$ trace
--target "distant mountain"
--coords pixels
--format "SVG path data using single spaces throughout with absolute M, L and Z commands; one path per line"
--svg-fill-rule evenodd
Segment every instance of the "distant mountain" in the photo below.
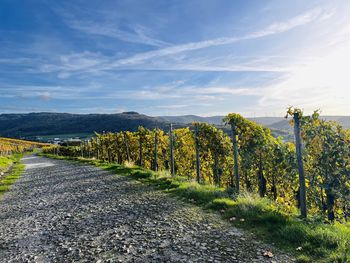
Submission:
M 205 122 L 210 124 L 219 125 L 223 125 L 223 121 L 224 116 L 217 116 L 205 117 L 193 115 L 183 115 L 181 116 L 159 116 L 158 118 L 163 120 L 167 122 L 177 123 L 188 124 L 194 122 Z
M 256 117 L 254 118 L 248 118 L 248 119 L 257 123 L 268 127 L 274 124 L 275 123 L 285 120 L 283 117 Z
M 222 125 L 224 124 L 222 120 L 226 116 L 216 116 L 204 117 L 193 115 L 183 115 L 181 116 L 159 116 L 158 118 L 162 119 L 168 122 L 173 122 L 187 124 L 193 122 L 204 122 L 216 125 Z M 280 121 L 284 119 L 281 117 L 257 117 L 255 118 L 247 118 L 249 119 L 262 125 L 263 125 L 267 126 Z
M 203 117 L 194 115 L 174 116 L 165 116 L 153 117 L 135 112 L 127 112 L 115 114 L 82 114 L 52 113 L 43 112 L 41 113 L 14 114 L 0 114 L 0 136 L 17 138 L 22 137 L 28 138 L 38 136 L 72 134 L 91 134 L 96 131 L 97 132 L 109 131 L 113 132 L 125 130 L 136 131 L 139 125 L 151 129 L 157 127 L 164 129 L 168 129 L 170 123 L 174 123 L 178 127 L 184 126 L 194 121 L 205 122 L 222 127 L 223 123 L 222 120 L 224 116 Z M 291 138 L 292 130 L 288 120 L 281 117 L 258 117 L 249 119 L 270 128 L 275 136 L 281 135 L 285 138 Z M 345 127 L 350 128 L 350 116 L 325 116 L 324 119 L 337 121 Z
M 158 118 L 165 120 L 163 121 L 172 122 L 186 124 L 197 121 L 198 122 L 205 122 L 216 125 L 223 125 L 222 119 L 226 116 L 218 116 L 204 117 L 193 115 L 184 115 L 182 116 L 159 116 Z M 280 130 L 284 130 L 288 131 L 292 129 L 291 128 L 289 121 L 291 121 L 282 117 L 253 117 L 248 119 L 250 120 L 270 128 Z M 322 116 L 321 118 L 328 120 L 339 122 L 342 126 L 346 128 L 350 128 L 350 116 Z
M 265 125 L 270 128 L 279 130 L 292 131 L 292 127 L 289 122 L 289 120 L 284 118 L 280 118 L 280 120 L 276 122 L 270 124 L 266 124 L 262 123 L 264 125 Z M 335 121 L 337 122 L 345 128 L 350 128 L 350 116 L 321 116 L 321 118 L 326 120 L 329 121 Z
M 168 123 L 158 118 L 148 116 L 134 112 L 127 112 L 115 114 L 78 114 L 56 113 L 44 113 L 12 114 L 0 114 L 0 136 L 11 137 L 23 137 L 43 135 L 63 134 L 86 133 L 109 131 L 114 131 L 128 130 L 133 131 L 137 130 L 138 126 L 143 126 L 147 128 L 156 128 L 154 127 L 164 128 L 168 126 Z

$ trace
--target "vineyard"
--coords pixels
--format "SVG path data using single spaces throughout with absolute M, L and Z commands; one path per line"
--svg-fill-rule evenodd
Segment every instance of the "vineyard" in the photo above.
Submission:
M 13 170 L 17 170 L 20 165 L 19 163 L 23 153 L 28 152 L 32 152 L 35 148 L 49 147 L 50 144 L 41 143 L 29 141 L 15 139 L 7 138 L 0 138 L 0 180 L 5 175 Z M 3 181 L 0 181 L 0 193 L 4 192 L 4 189 L 8 189 L 8 186 L 5 187 Z
M 18 153 L 21 153 L 34 150 L 36 148 L 41 148 L 46 146 L 47 147 L 51 145 L 49 144 L 41 143 L 29 141 L 15 139 L 7 138 L 0 138 L 0 156 L 7 156 Z
M 279 138 L 274 138 L 271 134 L 270 130 L 244 118 L 237 114 L 229 114 L 225 119 L 226 124 L 230 125 L 232 131 L 230 135 L 212 125 L 204 123 L 193 123 L 190 127 L 175 129 L 170 126 L 169 132 L 158 129 L 151 130 L 141 127 L 136 132 L 102 133 L 78 146 L 44 148 L 44 152 L 58 155 L 91 158 L 121 164 L 136 165 L 156 171 L 170 171 L 171 176 L 181 176 L 200 183 L 214 185 L 218 187 L 225 188 L 234 195 L 241 191 L 256 192 L 262 197 L 267 197 L 282 205 L 286 213 L 295 213 L 297 208 L 301 209 L 302 216 L 306 217 L 306 206 L 310 215 L 320 217 L 332 222 L 336 220 L 342 222 L 349 220 L 350 212 L 350 132 L 336 123 L 320 119 L 317 111 L 311 116 L 304 116 L 299 109 L 289 109 L 288 114 L 295 117 L 291 120 L 291 125 L 295 125 L 296 119 L 300 128 L 301 141 L 303 145 L 302 156 L 298 159 L 295 143 L 291 142 L 284 142 Z M 303 192 L 308 203 L 303 203 Z

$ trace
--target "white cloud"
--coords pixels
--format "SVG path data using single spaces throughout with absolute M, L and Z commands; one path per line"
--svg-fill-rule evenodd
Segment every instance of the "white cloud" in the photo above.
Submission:
M 159 105 L 155 106 L 156 108 L 165 109 L 178 109 L 185 108 L 193 106 L 194 105 L 184 104 L 174 104 L 170 105 Z
M 150 100 L 175 99 L 197 101 L 220 101 L 225 99 L 225 97 L 234 95 L 237 96 L 261 96 L 264 89 L 256 88 L 246 88 L 230 86 L 193 86 L 189 86 L 178 84 L 172 83 L 174 84 L 163 85 L 152 87 L 146 87 L 133 91 L 119 92 L 115 94 L 120 98 L 123 97 L 132 97 L 133 99 Z
M 64 4 L 65 8 L 50 6 L 50 8 L 60 16 L 67 25 L 71 28 L 89 35 L 90 36 L 102 36 L 127 42 L 159 47 L 169 45 L 166 42 L 152 37 L 153 31 L 140 24 L 128 23 L 126 27 L 123 23 L 125 19 L 122 12 L 116 12 L 113 10 L 91 9 L 73 4 L 68 3 Z
M 152 37 L 153 33 L 146 28 L 137 25 L 129 26 L 126 31 L 114 26 L 110 21 L 81 21 L 71 18 L 67 19 L 71 27 L 89 34 L 106 36 L 134 43 L 142 43 L 161 48 L 121 58 L 121 53 L 109 57 L 97 52 L 62 53 L 41 63 L 24 57 L 15 59 L 0 58 L 1 64 L 40 64 L 39 69 L 41 73 L 56 73 L 59 79 L 66 79 L 77 74 L 87 76 L 86 86 L 81 85 L 65 87 L 58 86 L 38 87 L 29 86 L 6 90 L 6 96 L 38 97 L 43 100 L 58 99 L 73 100 L 78 98 L 82 100 L 126 99 L 137 100 L 159 100 L 168 99 L 170 105 L 160 105 L 153 108 L 178 110 L 186 109 L 189 100 L 195 100 L 211 107 L 213 102 L 248 96 L 253 96 L 260 99 L 257 105 L 246 104 L 255 112 L 274 113 L 282 113 L 289 104 L 301 107 L 308 111 L 320 108 L 327 114 L 343 114 L 350 111 L 350 97 L 348 71 L 350 67 L 350 24 L 346 21 L 334 25 L 335 9 L 315 8 L 284 21 L 275 22 L 259 30 L 235 37 L 224 37 L 171 46 Z M 97 87 L 91 84 L 92 74 L 116 74 L 116 71 L 125 69 L 136 70 L 193 71 L 204 72 L 276 72 L 279 78 L 270 83 L 271 79 L 258 79 L 261 74 L 251 75 L 245 78 L 254 78 L 253 83 L 261 83 L 254 88 L 244 86 L 244 81 L 239 80 L 241 84 L 230 83 L 230 78 L 201 85 L 191 86 L 184 81 L 151 87 L 137 80 L 132 88 L 128 79 L 118 86 L 96 77 L 96 82 L 102 81 Z M 256 55 L 241 57 L 220 52 L 212 53 L 210 48 L 252 40 L 259 42 L 261 38 L 283 33 L 311 23 L 310 36 L 303 36 L 299 39 L 306 42 L 314 34 L 319 35 L 320 41 L 299 44 L 297 35 L 293 40 L 295 50 L 287 53 L 277 52 L 278 47 L 272 42 L 270 51 Z M 99 87 L 102 93 L 94 93 Z M 321 27 L 327 22 L 326 29 Z M 116 80 L 115 76 L 108 79 Z M 199 52 L 203 49 L 209 52 Z M 247 113 L 244 108 L 239 108 Z
M 103 22 L 101 23 L 89 21 L 75 20 L 69 20 L 67 22 L 69 26 L 77 30 L 83 31 L 88 34 L 97 35 L 113 38 L 128 42 L 134 43 L 138 43 L 153 46 L 160 47 L 168 44 L 163 41 L 156 39 L 146 35 L 146 29 L 140 25 L 136 25 L 132 27 L 132 32 L 127 32 L 122 30 L 118 28 L 118 25 L 115 25 L 108 22 Z
M 68 54 L 60 56 L 60 60 L 53 64 L 41 64 L 39 68 L 40 72 L 58 72 L 58 77 L 63 79 L 68 78 L 73 74 L 87 73 L 100 74 L 105 74 L 106 71 L 125 70 L 123 69 L 134 70 L 190 71 L 216 72 L 289 72 L 291 68 L 279 64 L 263 63 L 258 61 L 236 62 L 225 57 L 210 56 L 206 58 L 196 58 L 190 55 L 186 56 L 181 55 L 185 53 L 207 48 L 231 44 L 242 41 L 251 40 L 266 37 L 272 35 L 279 34 L 312 22 L 319 19 L 324 19 L 325 16 L 329 17 L 334 14 L 326 10 L 320 8 L 316 8 L 282 22 L 275 22 L 260 30 L 240 37 L 225 37 L 190 43 L 166 47 L 151 51 L 136 54 L 129 57 L 120 59 L 118 56 L 110 57 L 104 56 L 98 53 L 86 52 Z M 69 17 L 65 19 L 70 21 L 70 25 L 76 28 L 102 34 L 113 34 L 110 30 L 116 34 L 115 37 L 119 36 L 118 30 L 114 27 L 91 24 L 85 27 L 83 22 Z M 138 36 L 138 40 L 143 41 L 147 40 L 148 29 L 141 26 L 134 26 L 134 31 Z
M 37 95 L 40 100 L 44 101 L 48 101 L 52 99 L 53 99 L 51 94 L 49 93 L 51 92 L 46 91 L 44 92 L 38 92 Z
M 190 43 L 168 47 L 152 51 L 137 54 L 128 58 L 118 60 L 112 65 L 117 66 L 137 64 L 149 59 L 165 56 L 178 54 L 184 52 L 193 51 L 195 50 L 217 46 L 232 44 L 241 41 L 255 39 L 268 36 L 285 32 L 295 28 L 309 23 L 324 16 L 327 12 L 321 8 L 317 8 L 308 11 L 305 13 L 292 18 L 286 21 L 282 22 L 277 22 L 272 24 L 261 30 L 239 37 L 225 37 Z
M 245 39 L 251 39 L 261 37 L 282 33 L 303 25 L 307 24 L 317 19 L 323 19 L 331 17 L 333 14 L 328 11 L 322 9 L 318 7 L 318 8 L 313 9 L 306 12 L 302 14 L 283 22 L 276 22 L 270 25 L 264 29 L 260 31 L 255 32 L 246 36 Z

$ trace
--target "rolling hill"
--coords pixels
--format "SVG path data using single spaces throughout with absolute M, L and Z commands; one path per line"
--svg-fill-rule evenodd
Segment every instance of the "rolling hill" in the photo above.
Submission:
M 168 122 L 173 122 L 186 124 L 194 121 L 205 122 L 216 125 L 223 125 L 222 118 L 223 120 L 224 116 L 218 116 L 204 117 L 193 115 L 184 115 L 182 116 L 159 116 L 158 118 L 162 119 Z M 288 120 L 283 117 L 256 117 L 254 118 L 248 118 L 250 120 L 265 126 L 271 128 L 279 130 L 285 130 L 287 131 L 292 130 Z M 330 121 L 334 121 L 339 122 L 342 126 L 346 128 L 350 128 L 350 116 L 324 116 L 320 117 Z
M 178 128 L 194 121 L 205 122 L 219 126 L 223 126 L 223 116 L 202 117 L 194 115 L 174 116 L 163 116 L 153 117 L 135 112 L 128 112 L 113 114 L 82 114 L 52 113 L 43 112 L 41 113 L 12 114 L 0 114 L 0 136 L 16 138 L 32 138 L 36 136 L 57 135 L 92 134 L 95 132 L 128 130 L 133 131 L 137 130 L 138 126 L 143 126 L 151 129 L 157 127 L 164 129 L 168 128 L 169 123 L 175 123 Z M 292 130 L 288 120 L 281 117 L 258 117 L 249 119 L 270 128 L 275 136 L 281 135 L 286 138 L 291 136 Z M 350 129 L 350 116 L 325 116 L 324 119 L 337 121 L 345 127 Z
M 148 116 L 134 112 L 127 112 L 115 114 L 79 114 L 57 113 L 44 113 L 12 114 L 0 114 L 0 136 L 19 138 L 17 137 L 27 137 L 43 135 L 64 134 L 87 133 L 110 131 L 118 131 L 125 130 L 136 131 L 139 125 L 149 128 L 159 127 L 160 128 L 164 128 L 167 123 L 157 118 Z

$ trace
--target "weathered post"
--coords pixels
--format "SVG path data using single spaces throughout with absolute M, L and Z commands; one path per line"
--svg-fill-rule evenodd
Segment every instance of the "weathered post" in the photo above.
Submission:
M 87 141 L 87 146 L 88 158 L 90 159 L 91 158 L 90 147 L 90 140 Z
M 234 174 L 235 180 L 236 192 L 239 193 L 239 178 L 238 161 L 238 148 L 237 137 L 237 133 L 235 123 L 232 122 L 231 124 L 232 134 L 233 150 L 234 158 Z
M 96 159 L 99 160 L 99 140 L 97 136 L 96 141 Z
M 80 145 L 80 149 L 81 157 L 84 157 L 83 148 L 83 143 L 81 140 Z
M 272 184 L 271 191 L 273 194 L 273 200 L 276 201 L 277 199 L 277 189 L 275 176 L 277 173 L 275 168 L 272 174 Z
M 117 160 L 118 164 L 122 164 L 123 162 L 123 158 L 121 148 L 121 143 L 120 145 L 119 141 L 117 136 L 116 140 L 117 156 L 118 162 Z
M 107 151 L 108 155 L 108 162 L 111 163 L 111 151 L 109 147 L 108 147 Z
M 199 134 L 198 125 L 196 122 L 195 127 L 195 140 L 196 156 L 196 180 L 199 184 L 200 182 L 200 164 L 199 147 Z
M 117 163 L 120 164 L 121 164 L 120 158 L 121 160 L 120 155 L 120 151 L 119 147 L 118 138 L 117 136 L 115 142 L 116 146 L 116 150 L 117 158 Z
M 142 168 L 143 164 L 143 143 L 141 135 L 138 136 L 140 136 L 139 139 L 139 164 Z
M 100 142 L 101 150 L 100 157 L 101 155 L 101 160 L 104 161 L 105 160 L 104 155 L 104 139 L 101 139 Z
M 263 167 L 261 153 L 259 154 L 259 158 L 258 173 L 258 190 L 260 197 L 264 197 L 266 193 L 266 183 L 267 183 L 263 173 Z
M 154 153 L 153 168 L 154 171 L 157 171 L 158 169 L 157 159 L 158 155 L 158 130 L 157 127 L 155 131 L 154 144 Z
M 214 180 L 215 184 L 219 187 L 221 186 L 221 182 L 220 182 L 221 180 L 218 169 L 218 158 L 217 154 L 214 153 L 213 160 L 214 158 L 213 172 Z
M 308 217 L 307 216 L 306 195 L 306 190 L 305 179 L 303 163 L 302 156 L 302 146 L 300 130 L 300 116 L 298 112 L 293 113 L 294 125 L 294 129 L 296 144 L 296 153 L 297 161 L 299 176 L 300 191 L 299 195 L 300 199 L 300 204 L 301 216 L 304 218 Z
M 129 146 L 126 132 L 122 133 L 124 134 L 124 144 L 125 142 L 126 152 L 127 160 L 130 164 L 130 157 Z
M 173 135 L 172 124 L 170 124 L 169 134 L 170 144 L 170 164 L 171 176 L 174 177 L 175 175 L 175 167 L 174 154 Z

